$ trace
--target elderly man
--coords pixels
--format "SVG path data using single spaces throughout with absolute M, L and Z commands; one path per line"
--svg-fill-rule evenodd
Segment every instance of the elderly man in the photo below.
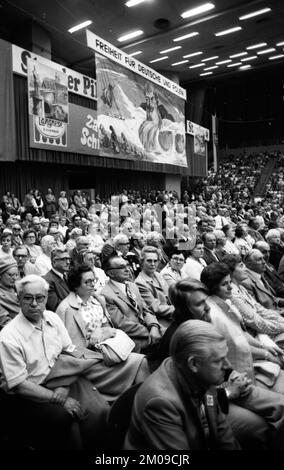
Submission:
M 36 442 L 36 447 L 48 449 L 53 448 L 90 448 L 96 444 L 104 430 L 107 407 L 104 401 L 88 380 L 80 377 L 86 370 L 90 370 L 100 360 L 99 353 L 85 351 L 81 353 L 72 343 L 66 329 L 59 317 L 55 313 L 45 310 L 48 289 L 48 285 L 45 280 L 35 275 L 30 275 L 18 281 L 16 285 L 21 311 L 0 333 L 0 355 L 1 387 L 7 394 L 6 396 L 9 418 L 17 421 L 17 428 L 23 423 L 22 432 L 31 436 L 32 443 Z
M 19 276 L 17 264 L 14 258 L 9 256 L 0 258 L 0 305 L 1 309 L 0 314 L 0 329 L 13 318 L 19 313 L 20 307 L 16 294 L 15 289 L 15 282 Z
M 135 284 L 129 281 L 129 270 L 127 260 L 115 254 L 108 258 L 105 264 L 105 273 L 109 276 L 110 280 L 103 289 L 101 293 L 106 299 L 107 308 L 113 323 L 116 328 L 121 329 L 131 337 L 136 345 L 135 352 L 148 351 L 150 345 L 157 343 L 160 339 L 163 331 L 155 315 L 152 314 L 146 306 L 141 297 L 139 290 Z
M 22 245 L 24 246 L 16 246 L 13 251 L 13 257 L 16 261 L 18 267 L 19 275 L 20 278 L 23 278 L 24 276 L 33 272 L 33 266 L 29 261 L 30 254 L 29 253 L 27 246 Z
M 82 252 L 87 251 L 89 250 L 91 242 L 89 238 L 89 237 L 82 235 L 76 239 L 76 246 L 69 252 L 70 256 L 70 260 L 71 266 L 75 266 L 78 262 L 78 258 Z
M 37 258 L 34 265 L 34 273 L 40 276 L 44 276 L 51 268 L 51 254 L 52 250 L 56 248 L 57 244 L 53 236 L 51 235 L 45 235 L 41 240 L 41 246 L 43 253 L 37 257 Z
M 245 256 L 244 260 L 247 270 L 246 272 L 247 276 L 241 283 L 258 302 L 265 307 L 269 309 L 277 309 L 284 306 L 284 300 L 277 296 L 274 290 L 265 279 L 263 275 L 265 271 L 265 260 L 263 254 L 258 249 L 253 249 Z
M 204 244 L 204 251 L 203 258 L 205 261 L 207 265 L 208 265 L 213 262 L 219 261 L 219 259 L 216 253 L 216 237 L 214 233 L 210 232 L 208 233 L 204 233 L 202 237 L 202 240 Z
M 129 251 L 130 247 L 130 242 L 128 236 L 122 233 L 120 233 L 114 237 L 113 241 L 115 253 L 119 254 L 128 262 L 129 270 L 129 279 L 134 282 L 136 277 L 140 271 L 140 263 L 139 259 L 135 253 Z
M 283 449 L 284 417 L 284 397 L 258 387 L 252 386 L 251 382 L 245 374 L 232 369 L 228 360 L 225 381 L 218 390 L 218 397 L 223 408 L 228 415 L 228 419 L 237 438 L 245 449 L 266 448 L 271 444 L 270 437 L 278 435 L 276 447 Z M 185 279 L 172 286 L 170 290 L 170 297 L 175 308 L 174 319 L 162 338 L 159 349 L 156 355 L 158 365 L 169 356 L 171 338 L 178 327 L 188 320 L 196 319 L 211 323 L 211 316 L 208 298 L 208 288 L 200 281 Z M 224 395 L 224 391 L 229 399 L 227 404 Z
M 66 277 L 69 270 L 70 262 L 70 257 L 66 249 L 59 248 L 55 248 L 51 253 L 51 262 L 52 268 L 42 277 L 47 281 L 49 285 L 47 304 L 47 308 L 52 311 L 55 312 L 58 306 L 63 299 L 66 298 L 70 291 L 66 281 Z
M 168 297 L 168 285 L 161 274 L 157 272 L 157 268 L 160 258 L 159 250 L 153 246 L 146 246 L 142 249 L 141 256 L 142 270 L 135 280 L 135 284 L 138 286 L 141 296 L 152 314 L 156 316 L 161 324 L 166 327 L 168 326 L 174 309 Z
M 273 265 L 276 270 L 278 270 L 281 259 L 284 254 L 284 249 L 283 245 L 281 241 L 280 231 L 277 229 L 270 229 L 266 234 L 265 239 L 266 237 L 266 240 L 270 246 L 270 253 L 269 262 Z
M 222 383 L 227 365 L 226 357 L 227 351 L 226 341 L 210 324 L 197 320 L 189 320 L 181 325 L 176 331 L 172 339 L 170 349 L 171 357 L 164 360 L 160 367 L 144 382 L 135 396 L 130 426 L 125 441 L 124 450 L 236 450 L 240 448 L 234 437 L 231 429 L 218 405 L 215 386 Z
M 277 296 L 284 298 L 284 287 L 283 278 L 281 278 L 280 265 L 279 266 L 278 273 L 274 266 L 269 262 L 270 252 L 270 246 L 267 242 L 263 241 L 258 241 L 253 247 L 257 249 L 262 252 L 265 262 L 265 270 L 263 274 L 264 279 L 268 282 L 271 288 L 275 290 Z

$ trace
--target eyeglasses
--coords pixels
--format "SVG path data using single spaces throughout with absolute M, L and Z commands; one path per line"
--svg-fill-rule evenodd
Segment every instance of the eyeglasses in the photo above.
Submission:
M 29 255 L 15 254 L 14 257 L 17 258 L 27 258 L 28 256 Z
M 172 257 L 172 260 L 179 262 L 184 262 L 185 261 L 184 258 L 174 257 Z
M 126 264 L 126 265 L 116 267 L 112 267 L 108 269 L 110 270 L 125 269 L 128 269 L 129 268 L 129 264 Z
M 54 258 L 54 262 L 55 261 L 70 262 L 70 258 L 68 257 L 64 257 L 66 258 Z
M 42 303 L 43 303 L 46 298 L 46 296 L 44 295 L 38 295 L 34 296 L 30 295 L 25 295 L 22 300 L 26 303 L 28 304 L 32 304 L 35 301 L 37 304 Z
M 96 280 L 94 279 L 86 279 L 88 280 L 84 281 L 84 284 L 90 286 L 94 284 L 95 284 Z

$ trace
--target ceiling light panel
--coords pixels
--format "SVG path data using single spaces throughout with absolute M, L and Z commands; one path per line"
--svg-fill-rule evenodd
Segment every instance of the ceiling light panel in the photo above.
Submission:
M 181 16 L 183 18 L 187 18 L 195 16 L 211 10 L 215 8 L 215 5 L 212 3 L 206 3 L 194 8 L 193 8 L 182 13 Z
M 174 66 L 181 65 L 182 64 L 190 62 L 187 60 L 183 60 L 172 64 L 170 65 Z
M 277 49 L 273 48 L 268 48 L 270 49 L 267 49 L 260 51 L 257 52 L 258 55 L 265 54 L 272 52 L 273 52 Z
M 92 21 L 91 20 L 87 20 L 87 21 L 81 23 L 69 29 L 68 32 L 72 33 L 79 30 L 84 28 L 90 25 L 91 23 L 92 25 Z
M 212 72 L 204 72 L 206 73 L 201 73 L 200 76 L 212 75 L 214 73 Z
M 242 53 L 238 53 L 233 55 L 228 56 L 231 58 L 235 58 L 244 56 L 248 54 L 248 52 L 240 52 Z
M 174 51 L 175 50 L 181 49 L 183 47 L 181 46 L 176 46 L 162 51 L 160 51 L 160 54 L 163 54 Z
M 255 56 L 251 56 L 241 59 L 242 62 L 245 62 L 257 59 L 259 57 Z
M 126 2 L 125 5 L 125 6 L 130 7 L 136 6 L 137 5 L 145 1 L 146 0 L 130 0 Z
M 199 67 L 203 67 L 206 65 L 203 63 L 198 63 L 200 64 L 196 64 L 189 67 L 189 69 L 198 68 Z
M 181 41 L 186 39 L 189 38 L 199 35 L 199 33 L 197 32 L 193 32 L 191 33 L 190 33 L 186 35 L 181 36 L 174 39 L 172 40 L 175 42 Z
M 259 48 L 266 46 L 267 46 L 267 43 L 263 42 L 261 43 L 260 43 L 246 47 L 247 50 L 251 50 Z
M 202 62 L 206 62 L 212 60 L 218 59 L 220 57 L 218 56 L 212 56 L 201 60 Z
M 274 60 L 279 59 L 284 57 L 284 54 L 279 54 L 279 55 L 268 57 L 269 60 Z
M 266 13 L 271 11 L 271 8 L 263 8 L 263 9 L 252 12 L 247 14 L 240 17 L 239 16 L 239 20 L 244 20 L 249 19 L 256 16 Z
M 200 51 L 197 52 L 191 53 L 184 56 L 183 57 L 183 58 L 187 58 L 195 56 L 201 55 L 204 53 Z
M 117 40 L 120 42 L 123 42 L 128 40 L 139 36 L 143 34 L 144 32 L 141 30 L 137 30 L 132 32 L 131 32 L 119 37 Z
M 221 36 L 229 34 L 242 30 L 242 27 L 240 26 L 235 26 L 237 27 L 230 28 L 226 30 L 221 31 L 217 33 L 215 33 L 215 36 Z
M 168 56 L 163 56 L 165 57 L 158 58 L 150 61 L 150 63 L 153 63 L 161 61 L 168 59 Z
M 243 62 L 239 62 L 235 63 L 227 65 L 227 67 L 235 67 L 243 64 L 241 63 Z
M 230 59 L 226 59 L 228 60 L 224 60 L 222 61 L 216 62 L 216 65 L 221 65 L 226 64 L 232 62 L 232 60 Z

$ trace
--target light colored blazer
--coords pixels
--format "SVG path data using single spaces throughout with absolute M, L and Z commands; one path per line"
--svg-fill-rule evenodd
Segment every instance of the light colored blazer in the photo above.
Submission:
M 157 316 L 158 319 L 164 321 L 166 327 L 170 320 L 171 320 L 171 316 L 174 310 L 174 307 L 171 303 L 168 297 L 168 286 L 166 282 L 163 278 L 161 274 L 156 272 L 154 278 L 147 276 L 143 271 L 136 277 L 135 284 L 138 286 L 141 296 L 152 313 Z
M 154 314 L 152 314 L 141 297 L 138 287 L 133 282 L 128 282 L 128 286 L 137 304 L 136 309 L 132 304 L 128 298 L 116 284 L 110 280 L 103 289 L 101 293 L 105 298 L 108 312 L 115 327 L 122 330 L 132 338 L 136 345 L 135 352 L 138 352 L 148 345 L 149 335 L 150 328 L 154 325 L 159 325 L 157 318 Z
M 59 316 L 63 322 L 71 338 L 73 344 L 83 347 L 87 348 L 88 346 L 87 334 L 84 320 L 80 312 L 80 305 L 74 292 L 70 292 L 70 293 L 59 305 L 56 312 Z M 94 294 L 94 296 L 101 304 L 104 310 L 104 314 L 107 318 L 112 327 L 113 326 L 111 319 L 104 305 L 104 300 L 100 297 Z
M 269 309 L 275 309 L 277 306 L 276 301 L 276 297 L 271 289 L 267 289 L 259 280 L 257 275 L 253 271 L 248 269 L 246 272 L 247 278 L 242 281 L 242 284 L 248 291 L 260 304 Z
M 234 437 L 232 431 L 218 405 L 215 388 L 209 389 L 204 396 L 204 403 L 209 429 L 209 440 L 206 442 L 200 416 L 200 411 L 191 393 L 189 380 L 186 384 L 184 380 L 175 370 L 171 358 L 167 358 L 157 370 L 146 379 L 137 392 L 134 400 L 130 425 L 126 437 L 124 445 L 124 450 L 208 450 L 208 445 L 210 450 L 218 449 L 237 450 L 239 446 Z

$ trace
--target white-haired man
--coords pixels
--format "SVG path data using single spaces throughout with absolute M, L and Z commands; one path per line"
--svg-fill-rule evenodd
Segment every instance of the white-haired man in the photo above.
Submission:
M 40 276 L 44 276 L 51 268 L 52 267 L 51 262 L 51 254 L 52 250 L 56 248 L 57 244 L 53 236 L 51 235 L 45 235 L 41 240 L 41 246 L 43 253 L 37 257 L 37 258 L 34 265 L 34 274 L 36 274 Z
M 0 386 L 6 393 L 7 408 L 11 420 L 17 423 L 17 430 L 28 435 L 31 442 L 37 448 L 49 449 L 78 448 L 91 448 L 104 430 L 107 408 L 105 401 L 93 388 L 93 384 L 81 376 L 84 370 L 89 369 L 100 360 L 100 354 L 91 352 L 87 355 L 82 356 L 72 343 L 65 327 L 58 315 L 45 309 L 48 291 L 48 282 L 36 275 L 28 275 L 16 283 L 16 288 L 21 309 L 20 313 L 3 328 L 0 333 L 0 363 L 1 381 Z
M 227 367 L 226 357 L 228 348 L 225 339 L 215 329 L 211 324 L 198 320 L 189 320 L 180 325 L 173 336 L 170 347 L 171 357 L 164 360 L 160 367 L 142 384 L 135 397 L 132 412 L 132 416 L 124 447 L 128 450 L 163 450 L 167 449 L 176 450 L 236 450 L 240 448 L 225 417 L 219 408 L 214 386 L 221 384 L 224 380 L 225 371 Z

